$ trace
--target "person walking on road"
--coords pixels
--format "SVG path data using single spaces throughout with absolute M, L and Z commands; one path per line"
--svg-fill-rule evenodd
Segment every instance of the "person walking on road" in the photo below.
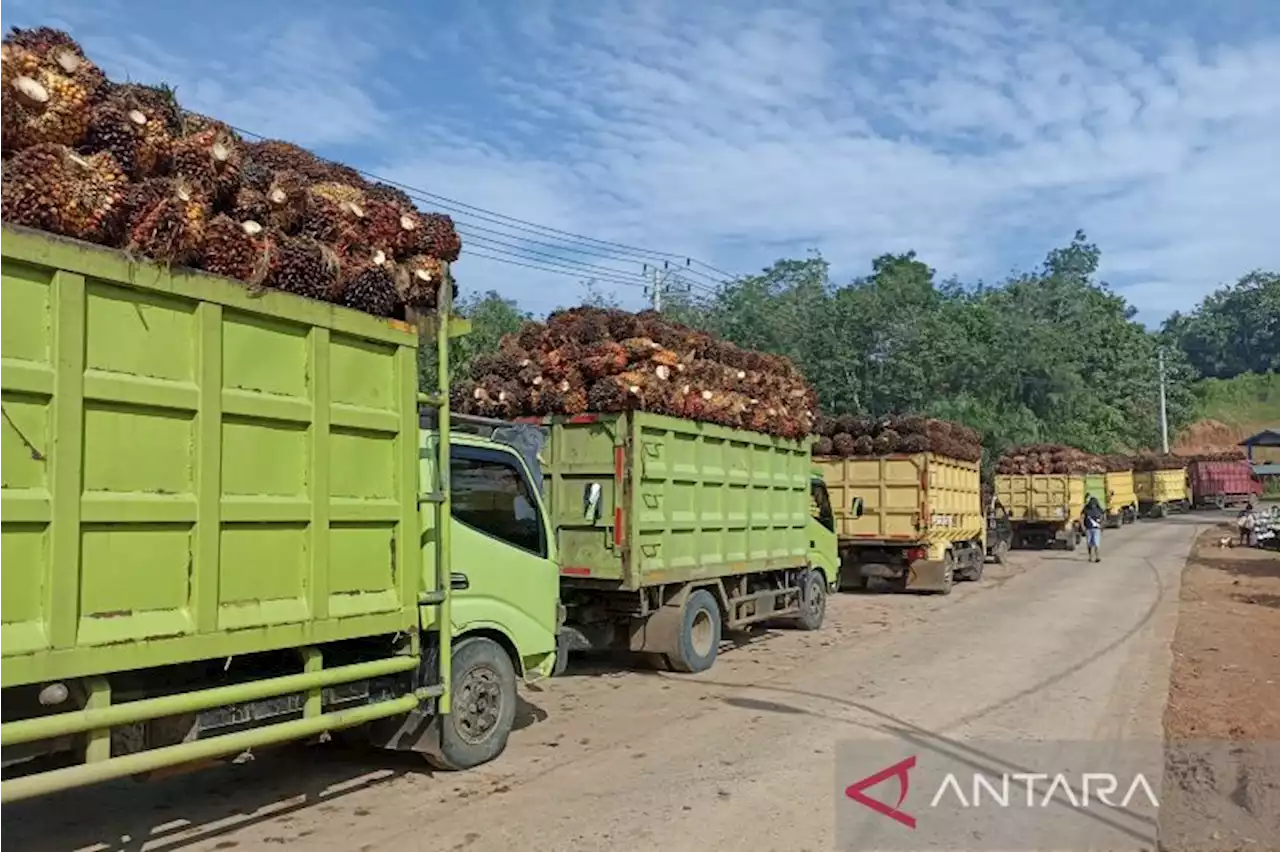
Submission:
M 1081 523 L 1086 535 L 1088 551 L 1089 562 L 1101 562 L 1100 546 L 1102 527 L 1105 516 L 1105 511 L 1095 496 L 1090 496 L 1081 514 Z

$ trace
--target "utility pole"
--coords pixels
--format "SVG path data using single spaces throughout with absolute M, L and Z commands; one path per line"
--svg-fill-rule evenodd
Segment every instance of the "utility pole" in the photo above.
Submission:
M 651 299 L 652 307 L 654 311 L 660 312 L 662 308 L 662 294 L 668 278 L 672 273 L 668 262 L 664 260 L 661 272 L 656 266 L 651 267 L 647 264 L 643 265 L 643 270 L 649 277 L 650 283 L 646 288 Z
M 1160 346 L 1158 350 L 1160 405 L 1160 421 L 1163 451 L 1166 455 L 1170 452 L 1169 444 L 1166 397 L 1166 382 L 1164 352 L 1164 348 Z
M 646 263 L 642 267 L 643 274 L 649 277 L 651 283 L 645 287 L 654 311 L 660 312 L 662 308 L 662 300 L 663 292 L 671 276 L 676 274 L 677 270 L 671 267 L 669 262 L 664 260 L 661 270 Z M 687 268 L 691 266 L 691 258 L 686 258 L 684 266 Z

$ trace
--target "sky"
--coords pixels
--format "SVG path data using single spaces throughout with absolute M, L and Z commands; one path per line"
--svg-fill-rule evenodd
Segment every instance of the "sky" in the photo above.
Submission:
M 496 290 L 534 313 L 582 301 L 586 278 L 630 308 L 643 303 L 646 266 L 671 265 L 666 282 L 704 292 L 728 276 L 755 273 L 780 258 L 822 253 L 838 283 L 868 273 L 874 256 L 913 249 L 942 276 L 992 283 L 1037 265 L 1080 227 L 1101 247 L 1103 277 L 1153 324 L 1254 268 L 1280 269 L 1280 4 L 1272 0 L 1184 0 L 1180 3 L 1011 0 L 895 0 L 888 2 L 713 0 L 492 0 L 362 3 L 288 0 L 186 4 L 140 0 L 8 0 L 3 25 L 65 27 L 112 78 L 174 84 L 183 105 L 263 136 L 282 138 L 434 196 L 421 206 L 452 213 L 464 237 L 464 254 L 454 270 L 464 291 Z

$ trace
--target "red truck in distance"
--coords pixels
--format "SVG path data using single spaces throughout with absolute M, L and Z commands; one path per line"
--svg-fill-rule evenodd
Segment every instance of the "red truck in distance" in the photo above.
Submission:
M 1187 470 L 1195 507 L 1224 509 L 1231 506 L 1251 504 L 1259 498 L 1263 491 L 1262 484 L 1247 460 L 1216 461 L 1198 460 L 1190 463 Z

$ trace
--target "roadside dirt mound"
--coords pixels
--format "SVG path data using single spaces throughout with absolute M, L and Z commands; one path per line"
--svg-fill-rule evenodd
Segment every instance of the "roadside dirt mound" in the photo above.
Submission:
M 1252 432 L 1237 426 L 1231 426 L 1216 420 L 1206 419 L 1191 424 L 1178 434 L 1172 451 L 1179 455 L 1186 455 L 1215 452 L 1236 448 L 1240 441 L 1249 436 Z

